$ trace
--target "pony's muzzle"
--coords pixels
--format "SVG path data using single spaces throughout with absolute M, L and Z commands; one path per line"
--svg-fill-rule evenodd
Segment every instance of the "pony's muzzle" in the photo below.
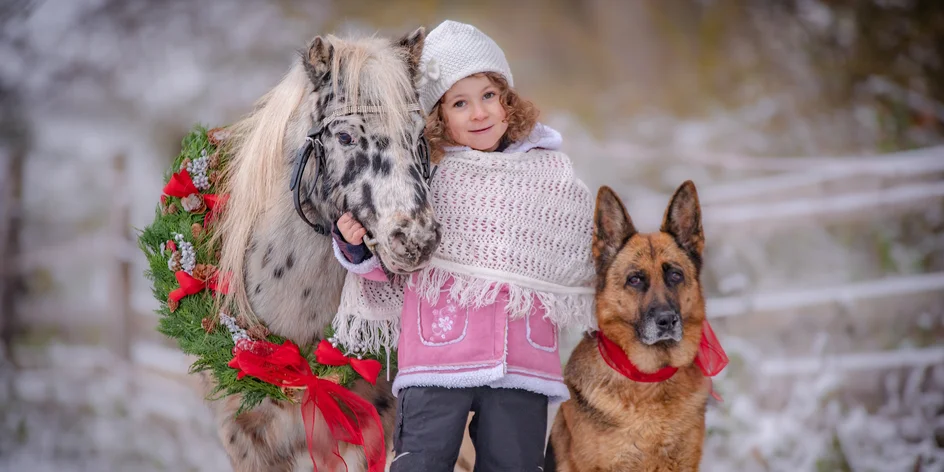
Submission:
M 396 273 L 406 274 L 423 269 L 428 263 L 432 255 L 438 247 L 442 236 L 441 225 L 431 218 L 427 218 L 424 225 L 416 221 L 412 221 L 393 230 L 388 235 L 386 245 L 381 244 L 377 246 L 380 254 L 387 268 Z

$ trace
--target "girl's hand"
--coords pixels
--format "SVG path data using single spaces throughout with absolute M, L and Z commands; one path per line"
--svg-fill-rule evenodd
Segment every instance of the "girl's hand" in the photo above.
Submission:
M 346 242 L 355 245 L 360 245 L 363 241 L 363 239 L 366 234 L 366 229 L 356 220 L 350 212 L 347 212 L 340 217 L 337 223 L 338 228 Z

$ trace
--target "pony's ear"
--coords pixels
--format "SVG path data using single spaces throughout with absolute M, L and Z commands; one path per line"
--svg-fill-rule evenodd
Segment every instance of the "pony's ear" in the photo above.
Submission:
M 333 45 L 326 41 L 321 36 L 317 36 L 312 42 L 309 47 L 307 55 L 306 67 L 312 77 L 313 83 L 318 79 L 323 79 L 330 69 L 334 50 Z
M 421 60 L 425 39 L 425 28 L 421 26 L 400 39 L 396 43 L 397 46 L 406 50 L 408 64 L 410 68 L 411 74 L 414 79 L 418 78 L 419 65 Z

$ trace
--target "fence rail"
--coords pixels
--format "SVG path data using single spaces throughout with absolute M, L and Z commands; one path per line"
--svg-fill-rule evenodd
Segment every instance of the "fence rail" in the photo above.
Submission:
M 944 347 L 930 347 L 928 348 L 845 354 L 814 357 L 795 357 L 787 359 L 772 359 L 763 361 L 759 367 L 759 373 L 769 376 L 811 375 L 827 370 L 837 370 L 845 372 L 878 370 L 937 365 L 944 365 Z
M 707 302 L 707 311 L 709 318 L 717 318 L 752 315 L 768 312 L 778 312 L 801 309 L 831 303 L 845 303 L 925 293 L 944 294 L 944 273 L 930 273 L 917 275 L 897 276 L 840 285 L 799 290 L 791 290 L 732 297 L 724 297 L 710 298 Z

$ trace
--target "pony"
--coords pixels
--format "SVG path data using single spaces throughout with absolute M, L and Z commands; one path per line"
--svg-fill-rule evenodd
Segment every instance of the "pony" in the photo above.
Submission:
M 315 37 L 275 87 L 263 96 L 249 114 L 228 129 L 225 144 L 231 158 L 221 183 L 230 197 L 218 223 L 217 237 L 222 245 L 219 271 L 233 274 L 228 293 L 218 301 L 222 307 L 233 307 L 252 321 L 262 321 L 271 332 L 303 346 L 317 344 L 337 311 L 346 270 L 335 260 L 330 232 L 333 222 L 349 210 L 368 231 L 373 250 L 390 272 L 403 275 L 423 268 L 440 241 L 441 233 L 428 200 L 428 162 L 422 162 L 424 118 L 417 105 L 416 83 L 425 34 L 422 27 L 397 40 L 375 37 L 344 39 L 330 35 Z M 216 418 L 220 439 L 235 471 L 289 471 L 309 460 L 300 409 L 294 405 L 269 399 L 236 417 L 241 398 L 232 396 L 210 402 Z M 388 440 L 393 426 L 394 404 L 389 382 L 380 378 L 375 387 L 360 379 L 351 389 L 376 406 Z M 341 448 L 352 471 L 367 466 L 359 450 Z M 212 387 L 204 377 L 204 388 Z M 323 422 L 315 428 L 328 428 Z

